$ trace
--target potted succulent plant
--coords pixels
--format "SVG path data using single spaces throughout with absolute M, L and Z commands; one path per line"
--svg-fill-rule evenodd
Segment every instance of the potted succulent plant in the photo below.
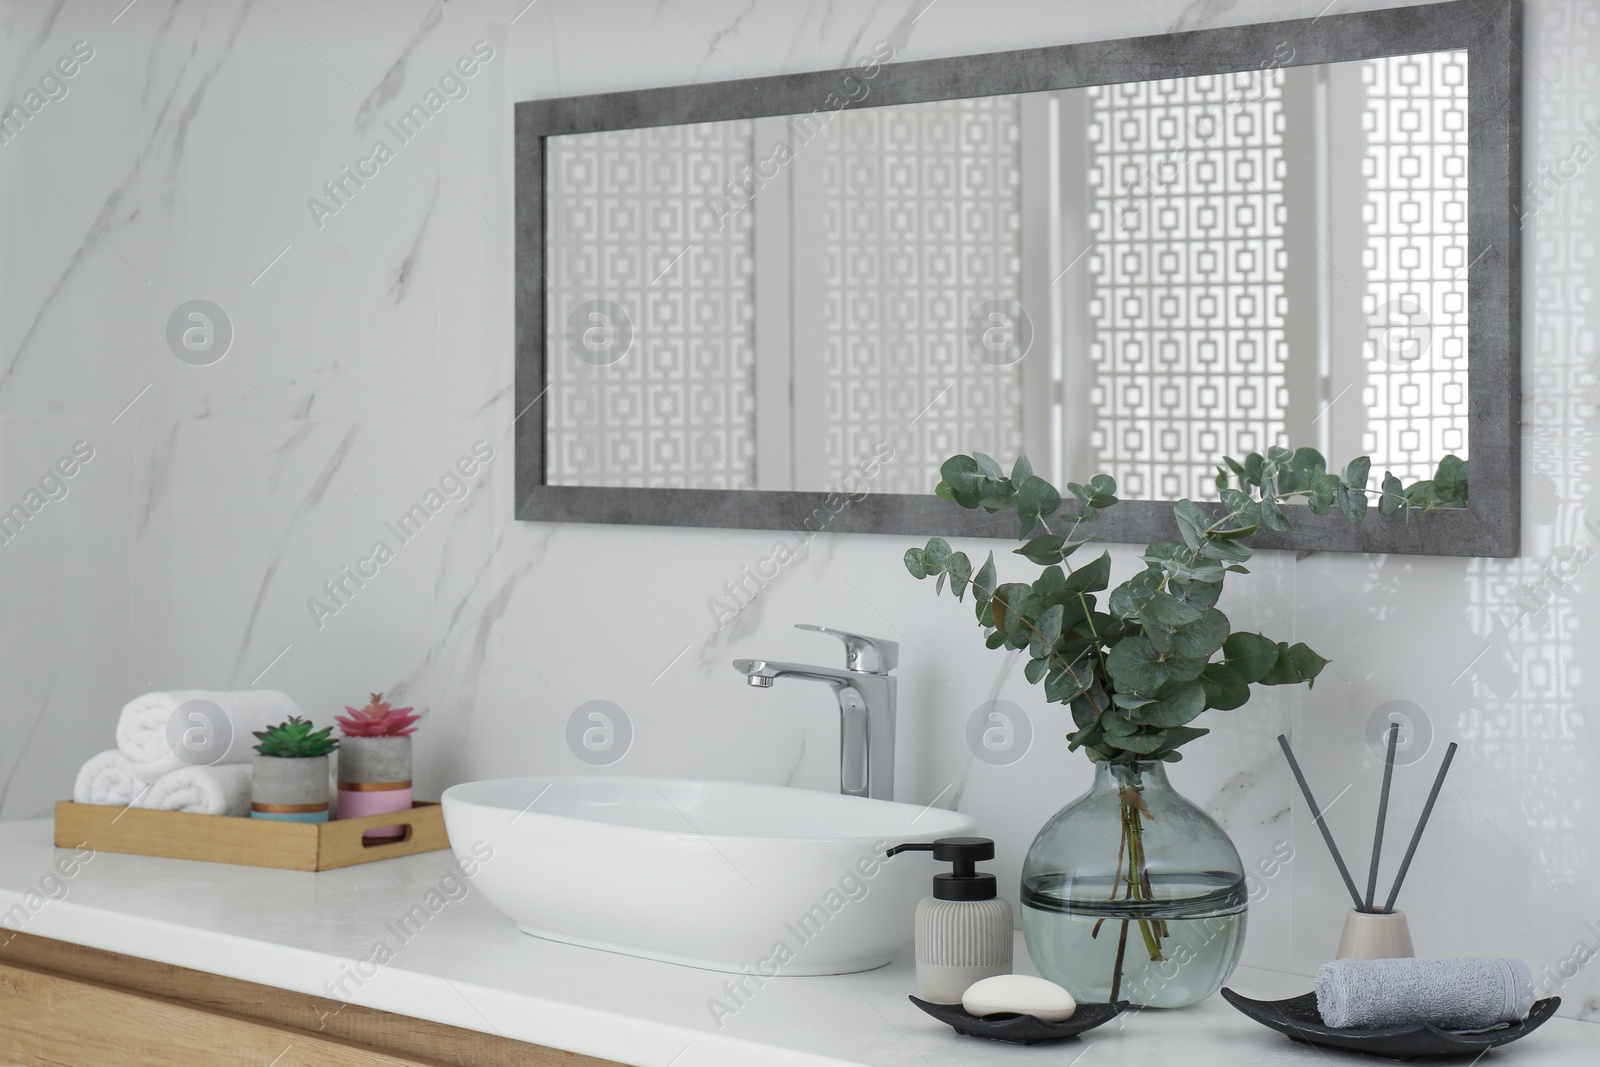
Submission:
M 1112 589 L 1110 553 L 1075 568 L 1068 560 L 1091 539 L 1079 531 L 1117 501 L 1115 480 L 1105 474 L 1067 488 L 1077 504 L 1058 519 L 1063 497 L 1021 457 L 1008 475 L 990 456 L 956 455 L 942 465 L 937 495 L 964 508 L 1016 512 L 1024 545 L 1014 551 L 1044 569 L 1032 583 L 1001 582 L 992 552 L 981 569 L 939 537 L 905 553 L 905 565 L 917 580 L 934 576 L 960 600 L 970 587 L 988 647 L 1026 653 L 1025 679 L 1071 710 L 1070 748 L 1084 751 L 1097 766 L 1093 787 L 1045 824 L 1025 859 L 1021 891 L 1024 930 L 1034 964 L 1082 1002 L 1127 1000 L 1140 1005 L 1178 1008 L 1215 993 L 1236 964 L 1243 939 L 1247 898 L 1239 854 L 1216 822 L 1170 787 L 1164 767 L 1183 758 L 1179 748 L 1209 732 L 1193 722 L 1205 711 L 1236 709 L 1247 702 L 1255 685 L 1311 684 L 1328 662 L 1306 645 L 1234 630 L 1216 605 L 1227 574 L 1246 572 L 1249 539 L 1260 527 L 1289 530 L 1287 502 L 1302 501 L 1319 516 L 1336 507 L 1350 522 L 1361 522 L 1374 491 L 1381 514 L 1467 506 L 1467 463 L 1448 455 L 1432 479 L 1405 486 L 1391 472 L 1376 491 L 1367 489 L 1371 461 L 1364 457 L 1333 473 L 1317 450 L 1274 448 L 1218 468 L 1219 507 L 1180 500 L 1173 509 L 1181 540 L 1148 545 L 1139 571 Z
M 292 716 L 284 722 L 253 734 L 258 740 L 253 758 L 251 818 L 301 822 L 326 822 L 329 818 L 329 755 L 339 747 L 339 741 L 331 736 L 331 726 L 316 730 L 312 723 L 297 716 Z
M 371 694 L 369 704 L 360 709 L 345 706 L 350 715 L 336 717 L 343 733 L 338 784 L 340 818 L 350 818 L 410 809 L 412 805 L 412 739 L 418 717 L 411 707 L 393 708 L 380 693 Z M 363 840 L 378 841 L 403 839 L 406 831 L 403 826 L 388 826 L 365 831 Z

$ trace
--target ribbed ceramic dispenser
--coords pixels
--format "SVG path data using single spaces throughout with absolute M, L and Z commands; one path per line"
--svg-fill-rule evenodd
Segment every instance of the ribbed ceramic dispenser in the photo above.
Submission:
M 941 838 L 931 843 L 907 843 L 888 850 L 889 857 L 904 851 L 931 851 L 936 861 L 953 863 L 953 871 L 933 876 L 933 895 L 919 902 L 915 916 L 915 952 L 919 995 L 926 1001 L 939 1004 L 959 1004 L 967 988 L 983 978 L 1011 973 L 1014 923 L 1011 905 L 998 897 L 995 876 L 975 870 L 977 862 L 995 858 L 994 842 L 984 837 Z

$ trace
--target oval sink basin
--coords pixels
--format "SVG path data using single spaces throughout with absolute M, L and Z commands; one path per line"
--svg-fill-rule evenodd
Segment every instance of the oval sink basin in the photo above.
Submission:
M 914 905 L 928 890 L 937 868 L 918 854 L 884 860 L 882 850 L 895 844 L 970 834 L 976 820 L 947 810 L 768 785 L 665 779 L 556 777 L 503 779 L 458 784 L 441 798 L 452 848 L 464 860 L 476 850 L 474 886 L 525 932 L 538 937 L 691 966 L 769 976 L 848 973 L 882 966 L 912 938 Z

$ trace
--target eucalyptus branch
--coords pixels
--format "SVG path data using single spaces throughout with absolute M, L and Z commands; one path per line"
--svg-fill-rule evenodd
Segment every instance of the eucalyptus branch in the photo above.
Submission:
M 1382 515 L 1467 506 L 1467 464 L 1453 455 L 1441 461 L 1434 478 L 1404 485 L 1391 472 L 1370 488 L 1370 461 L 1363 456 L 1334 473 L 1315 449 L 1273 449 L 1219 465 L 1216 486 L 1223 509 L 1218 515 L 1184 499 L 1173 505 L 1182 541 L 1147 545 L 1144 569 L 1110 589 L 1110 554 L 1075 568 L 1069 557 L 1094 538 L 1078 539 L 1084 525 L 1118 502 L 1115 480 L 1106 475 L 1066 486 L 1076 505 L 1064 536 L 1056 535 L 1050 518 L 1063 508 L 1064 497 L 1020 456 L 1008 474 L 994 459 L 980 454 L 953 456 L 943 464 L 936 495 L 968 509 L 1014 512 L 1023 546 L 1014 551 L 1043 569 L 1032 583 L 1000 583 L 992 554 L 976 574 L 969 558 L 938 537 L 905 553 L 906 567 L 918 579 L 934 577 L 961 599 L 970 584 L 988 645 L 1028 652 L 1027 680 L 1045 686 L 1046 699 L 1070 705 L 1076 728 L 1069 741 L 1096 759 L 1129 764 L 1182 758 L 1177 749 L 1208 731 L 1188 725 L 1207 709 L 1227 710 L 1245 704 L 1254 685 L 1312 684 L 1327 662 L 1303 643 L 1276 642 L 1260 634 L 1236 632 L 1216 606 L 1227 571 L 1241 571 L 1252 554 L 1247 542 L 1263 526 L 1281 533 L 1291 527 L 1283 505 L 1300 499 L 1318 516 L 1336 507 L 1350 522 L 1362 522 L 1374 498 Z

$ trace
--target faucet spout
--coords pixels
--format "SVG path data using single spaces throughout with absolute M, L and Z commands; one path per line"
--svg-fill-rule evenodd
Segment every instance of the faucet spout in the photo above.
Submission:
M 825 684 L 833 690 L 841 715 L 840 790 L 842 794 L 892 800 L 895 744 L 895 708 L 896 680 L 887 670 L 894 665 L 897 646 L 893 643 L 830 630 L 821 630 L 847 641 L 847 667 L 843 669 L 760 659 L 739 659 L 732 662 L 751 687 L 771 688 L 780 677 Z
M 861 673 L 817 666 L 759 659 L 742 659 L 733 661 L 734 668 L 745 675 L 749 685 L 767 688 L 778 678 L 798 678 L 833 685 L 851 685 L 855 679 L 862 677 Z

